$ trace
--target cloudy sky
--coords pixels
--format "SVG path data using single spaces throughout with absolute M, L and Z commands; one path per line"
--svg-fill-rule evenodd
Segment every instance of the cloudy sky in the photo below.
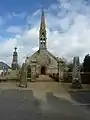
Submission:
M 39 29 L 41 17 L 41 8 L 43 7 L 45 12 L 45 16 L 47 33 L 47 38 L 48 44 L 47 42 L 48 50 L 49 50 L 55 55 L 61 57 L 63 57 L 69 60 L 72 60 L 74 56 L 80 56 L 80 61 L 82 62 L 85 55 L 89 53 L 90 53 L 90 1 L 88 0 L 0 0 L 0 60 L 5 62 L 10 65 L 12 61 L 12 54 L 15 46 L 17 46 L 18 50 L 19 63 L 21 64 L 24 61 L 26 56 L 29 56 L 37 50 L 38 48 Z

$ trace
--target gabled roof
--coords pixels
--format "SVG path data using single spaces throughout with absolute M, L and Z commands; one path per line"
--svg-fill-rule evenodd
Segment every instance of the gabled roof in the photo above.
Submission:
M 52 53 L 48 51 L 49 55 L 53 57 L 51 58 L 55 58 L 53 59 L 57 60 L 57 56 L 56 58 Z
M 10 69 L 11 69 L 11 67 L 2 61 L 0 61 L 0 66 L 3 67 L 4 66 Z

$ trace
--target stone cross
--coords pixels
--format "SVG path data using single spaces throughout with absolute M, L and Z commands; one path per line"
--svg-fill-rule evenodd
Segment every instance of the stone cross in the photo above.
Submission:
M 15 46 L 15 53 L 17 49 Z
M 60 71 L 61 80 L 63 81 L 64 73 L 64 63 L 61 59 Z
M 75 88 L 81 88 L 81 82 L 80 69 L 79 57 L 77 56 L 75 57 L 74 58 L 73 63 L 73 67 L 72 80 L 72 87 Z
M 60 72 L 60 58 L 57 57 L 57 61 L 58 69 L 58 81 L 62 80 L 61 79 Z
M 20 82 L 19 87 L 27 87 L 27 67 L 25 63 L 23 63 L 22 66 L 20 73 Z
M 63 79 L 63 71 L 64 73 L 63 61 L 59 58 L 57 58 L 58 62 L 57 60 L 58 64 L 58 75 L 59 81 L 62 81 Z
M 36 70 L 37 72 L 36 68 L 37 69 L 36 65 L 37 61 L 36 63 L 36 58 L 34 58 L 31 63 L 31 81 L 36 81 Z

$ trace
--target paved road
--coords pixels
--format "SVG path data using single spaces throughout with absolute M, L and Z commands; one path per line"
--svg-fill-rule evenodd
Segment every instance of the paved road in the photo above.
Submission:
M 79 103 L 79 106 L 83 106 L 84 108 L 88 108 L 90 111 L 90 92 L 69 92 L 70 95 L 72 99 Z
M 69 119 L 78 120 L 90 120 L 90 113 L 89 109 L 81 106 L 75 105 L 69 101 L 65 100 L 64 98 L 60 98 L 56 97 L 50 92 L 46 93 L 46 101 L 35 98 L 33 92 L 29 90 L 25 90 L 20 91 L 14 90 L 0 90 L 0 120 L 71 120 Z M 73 96 L 76 96 L 75 92 Z M 90 93 L 88 93 L 88 94 L 90 98 Z

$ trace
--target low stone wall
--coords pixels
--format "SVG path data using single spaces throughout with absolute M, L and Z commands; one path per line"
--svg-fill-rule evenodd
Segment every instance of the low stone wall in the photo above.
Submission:
M 90 73 L 81 73 L 81 77 L 82 83 L 86 83 L 90 84 Z
M 82 84 L 90 84 L 90 72 L 81 72 L 81 78 Z M 72 81 L 72 72 L 66 72 L 65 71 L 64 76 L 63 82 L 71 83 Z M 53 78 L 57 81 L 58 81 L 58 74 L 51 74 L 53 75 L 48 75 Z
M 21 79 L 17 78 L 12 78 L 4 77 L 0 77 L 0 82 L 5 82 L 10 81 L 14 82 L 12 81 L 19 81 Z
M 90 84 L 90 73 L 88 72 L 81 72 L 81 78 L 82 84 Z M 67 77 L 65 77 L 66 72 L 65 74 L 64 72 L 64 82 L 66 82 L 71 83 L 72 81 L 72 72 L 68 72 L 67 75 Z
M 0 77 L 0 82 L 5 81 L 19 81 L 20 80 L 20 76 L 19 71 L 15 70 L 14 70 L 9 73 L 5 74 L 1 74 Z

